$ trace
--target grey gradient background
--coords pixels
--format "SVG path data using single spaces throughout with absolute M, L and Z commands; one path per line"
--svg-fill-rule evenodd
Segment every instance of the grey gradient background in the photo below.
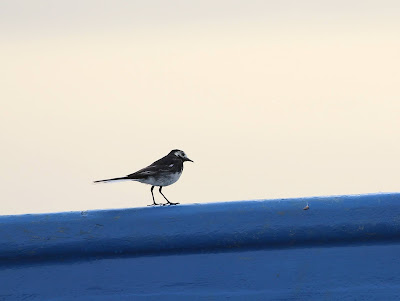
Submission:
M 321 195 L 399 191 L 400 149 L 400 1 L 60 1 L 22 1 L 0 1 L 0 155 L 0 214 L 9 214 L 142 206 L 151 203 L 150 187 L 139 183 L 92 184 L 93 180 L 126 175 L 151 163 L 174 148 L 182 148 L 195 163 L 186 163 L 184 172 L 179 182 L 163 190 L 172 202 L 192 203 Z

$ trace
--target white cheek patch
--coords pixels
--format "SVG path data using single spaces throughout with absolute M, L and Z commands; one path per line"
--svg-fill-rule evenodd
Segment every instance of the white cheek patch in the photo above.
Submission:
M 176 156 L 180 158 L 186 158 L 186 156 L 183 152 L 179 151 L 178 151 L 174 153 L 175 155 Z

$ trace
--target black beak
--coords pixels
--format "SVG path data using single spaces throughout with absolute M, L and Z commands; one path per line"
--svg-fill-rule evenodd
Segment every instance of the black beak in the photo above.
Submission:
M 186 161 L 195 162 L 193 161 L 192 160 L 188 158 L 184 158 L 184 161 Z

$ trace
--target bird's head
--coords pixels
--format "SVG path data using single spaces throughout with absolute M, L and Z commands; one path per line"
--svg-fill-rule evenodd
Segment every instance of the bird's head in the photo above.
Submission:
M 170 155 L 173 155 L 177 157 L 183 161 L 189 161 L 193 162 L 192 160 L 188 158 L 184 151 L 176 149 L 170 152 Z

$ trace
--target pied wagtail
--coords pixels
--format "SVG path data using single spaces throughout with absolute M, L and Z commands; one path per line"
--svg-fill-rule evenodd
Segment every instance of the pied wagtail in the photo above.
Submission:
M 183 162 L 188 161 L 194 162 L 190 159 L 189 159 L 183 151 L 175 149 L 171 151 L 168 155 L 156 161 L 147 167 L 143 168 L 136 172 L 123 177 L 102 180 L 94 181 L 94 183 L 127 180 L 131 180 L 136 181 L 147 184 L 152 185 L 151 192 L 153 200 L 153 204 L 148 206 L 159 205 L 155 201 L 153 193 L 154 186 L 160 186 L 159 190 L 160 194 L 164 197 L 167 203 L 162 205 L 175 205 L 180 203 L 172 203 L 166 198 L 162 192 L 162 188 L 165 186 L 168 186 L 176 182 L 180 177 L 182 173 L 183 169 Z

